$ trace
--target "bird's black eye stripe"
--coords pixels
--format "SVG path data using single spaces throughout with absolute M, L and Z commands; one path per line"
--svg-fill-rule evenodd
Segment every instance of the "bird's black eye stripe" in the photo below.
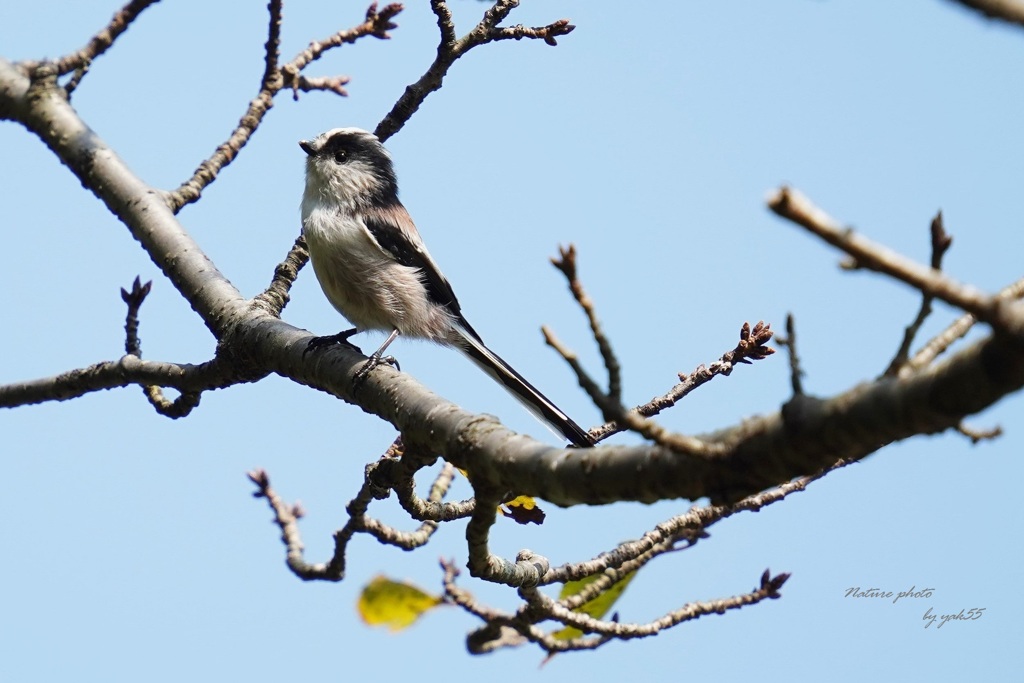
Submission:
M 324 150 L 336 163 L 341 164 L 346 162 L 356 153 L 355 142 L 349 135 L 335 135 L 327 141 Z
M 373 145 L 376 141 L 363 138 L 348 132 L 341 132 L 329 138 L 323 148 L 325 154 L 339 164 L 343 164 L 355 159 L 362 159 L 373 155 Z

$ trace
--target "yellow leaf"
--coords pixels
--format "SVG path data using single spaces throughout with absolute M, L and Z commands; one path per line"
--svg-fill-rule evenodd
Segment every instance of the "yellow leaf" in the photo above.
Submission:
M 373 626 L 385 625 L 393 632 L 400 631 L 414 623 L 421 615 L 441 602 L 441 598 L 424 592 L 410 583 L 394 581 L 380 574 L 364 587 L 357 604 L 357 610 L 366 624 Z
M 586 614 L 597 619 L 602 618 L 612 607 L 622 594 L 637 572 L 635 571 L 629 573 L 601 594 L 582 605 L 573 611 Z M 571 581 L 564 584 L 561 590 L 559 600 L 578 594 L 587 586 L 603 576 L 603 574 L 595 574 L 576 581 Z M 556 639 L 569 640 L 582 636 L 583 632 L 573 627 L 568 626 L 552 634 Z

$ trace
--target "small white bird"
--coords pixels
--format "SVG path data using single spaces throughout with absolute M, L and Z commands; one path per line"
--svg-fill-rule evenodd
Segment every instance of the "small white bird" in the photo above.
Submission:
M 390 335 L 369 360 L 366 370 L 375 366 L 390 343 L 399 335 L 425 339 L 459 349 L 500 383 L 536 415 L 578 447 L 592 447 L 594 439 L 503 360 L 487 348 L 465 318 L 451 286 L 423 244 L 409 214 L 398 198 L 397 181 L 389 154 L 374 134 L 355 128 L 338 128 L 298 144 L 306 153 L 306 184 L 301 206 L 303 231 L 314 270 L 328 301 L 356 327 L 333 336 L 316 338 L 309 347 L 345 342 L 358 331 L 383 330 Z

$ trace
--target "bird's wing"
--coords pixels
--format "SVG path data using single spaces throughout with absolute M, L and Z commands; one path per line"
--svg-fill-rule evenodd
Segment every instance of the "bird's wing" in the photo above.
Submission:
M 427 250 L 420 237 L 413 221 L 405 207 L 399 202 L 383 208 L 376 208 L 363 212 L 361 217 L 368 230 L 380 247 L 402 265 L 419 269 L 423 277 L 423 283 L 432 302 L 445 308 L 479 341 L 479 336 L 462 315 L 461 307 L 451 286 Z
M 367 229 L 383 251 L 389 254 L 402 265 L 419 269 L 427 294 L 432 302 L 447 309 L 455 318 L 453 330 L 460 339 L 452 342 L 488 374 L 494 378 L 540 419 L 577 446 L 588 447 L 594 445 L 593 438 L 508 364 L 484 345 L 483 341 L 462 315 L 459 303 L 451 286 L 427 251 L 407 210 L 399 202 L 385 208 L 368 210 L 362 213 L 361 217 Z

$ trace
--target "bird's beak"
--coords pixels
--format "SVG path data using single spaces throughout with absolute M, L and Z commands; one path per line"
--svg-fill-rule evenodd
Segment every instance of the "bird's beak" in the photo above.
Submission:
M 315 150 L 313 146 L 308 140 L 302 140 L 298 142 L 300 147 L 307 155 L 311 156 L 314 154 Z

